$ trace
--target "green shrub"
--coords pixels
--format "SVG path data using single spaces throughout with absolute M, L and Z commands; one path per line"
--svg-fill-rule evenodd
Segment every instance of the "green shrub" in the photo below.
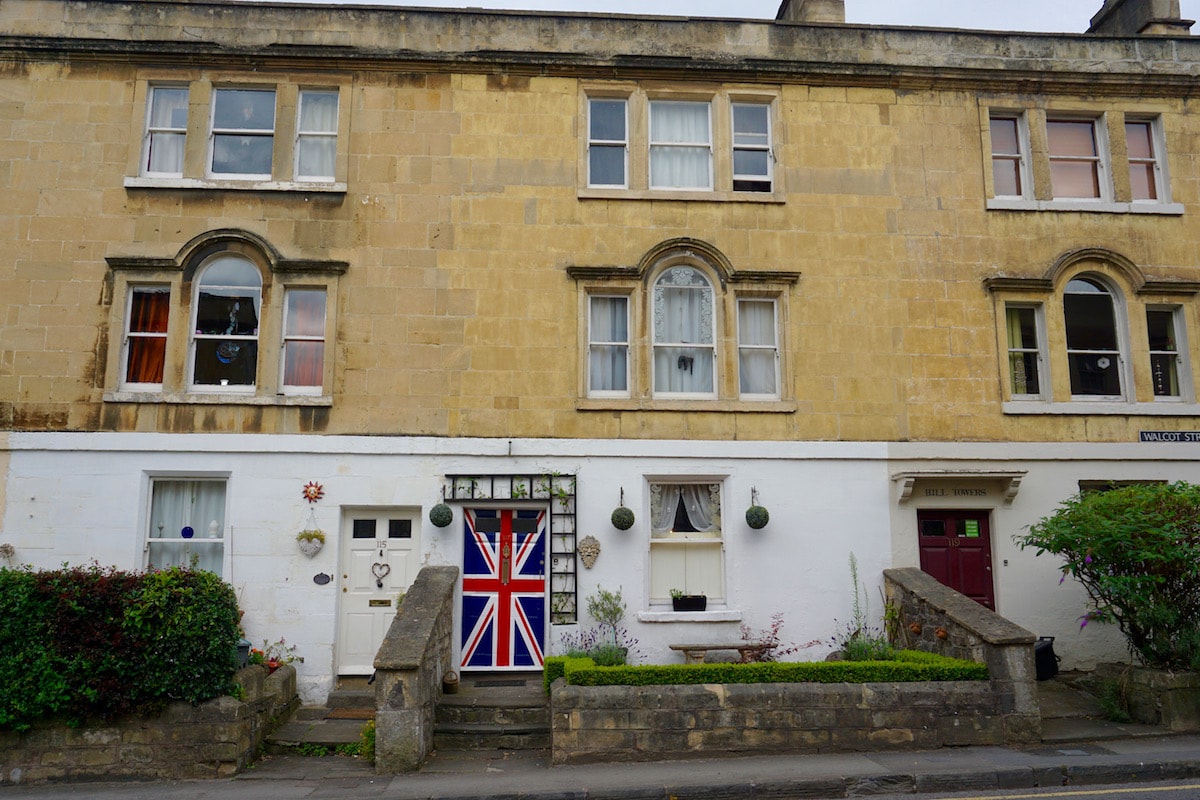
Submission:
M 95 566 L 43 571 L 0 569 L 0 728 L 24 730 L 37 718 L 59 716 L 76 725 L 89 717 L 109 718 L 125 714 L 153 712 L 172 700 L 198 702 L 231 690 L 236 654 L 238 611 L 232 589 L 211 573 L 177 568 L 139 574 Z
M 985 680 L 988 676 L 986 665 L 914 651 L 899 651 L 891 661 L 754 663 L 650 665 L 607 667 L 598 666 L 589 659 L 557 659 L 554 668 L 556 674 L 560 669 L 569 684 L 582 686 L 631 685 L 739 684 L 781 682 L 841 683 Z
M 1131 650 L 1148 666 L 1167 669 L 1200 669 L 1200 486 L 1178 484 L 1136 485 L 1076 496 L 1062 503 L 1056 512 L 1031 526 L 1028 534 L 1015 538 L 1021 548 L 1035 548 L 1038 555 L 1048 552 L 1063 558 L 1063 579 L 1070 574 L 1085 588 L 1093 607 L 1079 618 L 1082 628 L 1092 621 L 1117 623 Z
M 364 725 L 360 733 L 360 739 L 358 743 L 358 755 L 373 763 L 375 762 L 376 740 L 376 725 L 374 720 L 369 720 Z

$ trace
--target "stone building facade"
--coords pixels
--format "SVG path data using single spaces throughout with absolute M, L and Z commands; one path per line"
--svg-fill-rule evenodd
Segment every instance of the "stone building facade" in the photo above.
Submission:
M 1200 480 L 1197 422 L 1200 154 L 1195 87 L 1200 51 L 1172 0 L 1107 3 L 1087 35 L 1024 34 L 847 26 L 837 1 L 785 3 L 776 21 L 203 2 L 0 2 L 0 232 L 0 516 L 17 564 L 97 562 L 131 568 L 191 561 L 219 571 L 239 590 L 248 637 L 293 642 L 306 658 L 297 678 L 306 700 L 322 699 L 336 675 L 367 672 L 396 600 L 422 563 L 465 567 L 454 631 L 460 668 L 521 668 L 560 648 L 596 587 L 622 588 L 642 660 L 668 660 L 670 642 L 728 639 L 784 613 L 787 639 L 826 642 L 854 599 L 847 562 L 853 553 L 875 610 L 883 568 L 921 565 L 1057 645 L 1069 667 L 1123 654 L 1112 632 L 1076 632 L 1085 596 L 1059 580 L 1058 564 L 1016 549 L 1011 538 L 1079 489 L 1132 480 Z M 670 590 L 708 595 L 705 612 L 673 612 Z M 300 554 L 294 534 L 314 526 L 327 533 L 322 552 Z M 743 519 L 751 503 L 771 511 L 761 531 Z M 609 522 L 619 504 L 635 512 L 628 531 Z M 433 526 L 428 511 L 445 500 L 452 524 Z

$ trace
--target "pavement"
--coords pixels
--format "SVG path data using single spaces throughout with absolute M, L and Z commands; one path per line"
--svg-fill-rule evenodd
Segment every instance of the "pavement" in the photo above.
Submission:
M 1106 722 L 1060 682 L 1056 681 L 1039 686 L 1044 716 L 1044 742 L 1031 746 L 980 746 L 921 751 L 754 756 L 659 762 L 550 766 L 547 751 L 436 751 L 417 774 L 379 776 L 366 761 L 338 756 L 308 757 L 294 754 L 265 756 L 240 775 L 221 780 L 66 784 L 0 788 L 0 797 L 27 800 L 76 797 L 129 800 L 278 800 L 282 798 L 427 800 L 790 800 L 794 798 L 839 798 L 878 795 L 1119 784 L 1171 780 L 1192 781 L 1200 791 L 1200 735 L 1172 735 L 1160 728 Z

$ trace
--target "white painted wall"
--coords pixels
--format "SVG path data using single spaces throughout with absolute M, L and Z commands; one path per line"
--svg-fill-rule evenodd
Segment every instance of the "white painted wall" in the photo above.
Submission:
M 678 661 L 666 645 L 687 641 L 737 640 L 739 621 L 760 631 L 777 611 L 784 613 L 786 642 L 821 641 L 795 658 L 823 658 L 836 628 L 849 621 L 853 596 L 846 559 L 855 553 L 873 617 L 881 618 L 881 570 L 916 564 L 915 509 L 928 506 L 919 497 L 900 503 L 893 474 L 928 469 L 1017 470 L 1027 473 L 1011 503 L 995 491 L 990 496 L 998 610 L 1035 633 L 1053 636 L 1067 668 L 1125 656 L 1121 637 L 1092 625 L 1080 634 L 1076 620 L 1085 609 L 1080 588 L 1058 582 L 1058 563 L 1016 549 L 1010 538 L 1076 490 L 1078 479 L 1164 478 L 1200 481 L 1200 465 L 1169 445 L 1005 445 L 524 440 L 456 440 L 415 438 L 229 435 L 13 433 L 1 540 L 15 545 L 18 561 L 40 567 L 96 562 L 126 568 L 142 568 L 149 475 L 228 475 L 227 520 L 230 530 L 226 576 L 238 592 L 248 638 L 257 645 L 284 637 L 306 658 L 297 673 L 304 702 L 323 702 L 335 675 L 340 507 L 409 506 L 422 508 L 421 540 L 425 564 L 460 564 L 460 521 L 443 530 L 430 525 L 426 511 L 440 499 L 443 474 L 577 473 L 578 536 L 595 535 L 603 550 L 592 571 L 579 566 L 580 607 L 597 586 L 621 587 L 629 608 L 628 626 L 644 662 Z M 702 476 L 722 480 L 728 604 L 695 621 L 684 622 L 647 606 L 648 480 Z M 293 535 L 306 524 L 310 508 L 300 495 L 305 482 L 323 483 L 326 497 L 312 511 L 330 538 L 322 552 L 310 560 L 298 551 Z M 753 532 L 743 521 L 753 486 L 772 517 L 766 529 Z M 638 521 L 630 531 L 616 531 L 608 521 L 622 490 Z M 564 629 L 555 627 L 548 637 L 552 653 Z M 321 571 L 335 577 L 323 587 L 312 581 Z

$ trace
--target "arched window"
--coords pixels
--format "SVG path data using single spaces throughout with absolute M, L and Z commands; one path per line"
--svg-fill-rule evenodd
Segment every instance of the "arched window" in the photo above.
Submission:
M 196 282 L 191 343 L 192 386 L 230 391 L 252 389 L 256 384 L 259 325 L 262 295 L 262 276 L 254 264 L 242 257 L 226 254 L 219 256 L 203 267 Z
M 1072 396 L 1119 398 L 1123 397 L 1121 338 L 1118 331 L 1116 297 L 1105 285 L 1091 278 L 1077 276 L 1066 285 L 1063 298 L 1064 317 L 1071 390 Z
M 665 270 L 656 280 L 652 294 L 654 394 L 709 397 L 715 395 L 716 377 L 714 313 L 714 294 L 712 284 L 700 270 L 687 266 L 674 266 Z

